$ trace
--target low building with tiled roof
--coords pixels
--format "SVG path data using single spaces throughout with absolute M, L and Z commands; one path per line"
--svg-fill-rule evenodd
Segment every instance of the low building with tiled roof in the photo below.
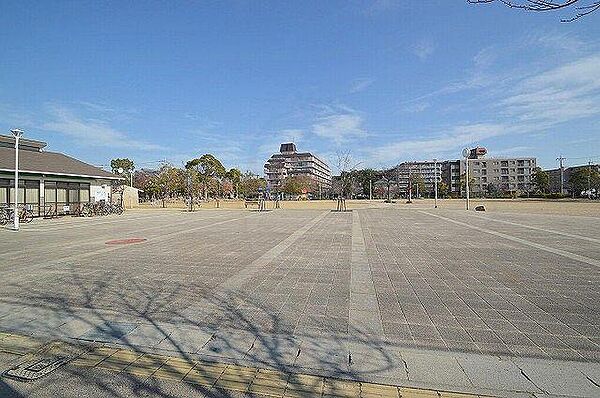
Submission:
M 18 204 L 28 204 L 36 215 L 57 214 L 74 211 L 86 202 L 110 199 L 110 188 L 113 182 L 121 180 L 121 177 L 61 153 L 43 151 L 47 144 L 41 141 L 25 139 L 19 139 L 19 181 Z M 10 136 L 0 135 L 0 206 L 12 206 L 14 202 L 14 176 L 15 158 L 14 137 Z

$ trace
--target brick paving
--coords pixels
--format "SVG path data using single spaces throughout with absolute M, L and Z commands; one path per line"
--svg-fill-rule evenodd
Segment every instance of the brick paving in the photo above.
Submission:
M 177 211 L 134 211 L 119 217 L 49 221 L 37 220 L 18 233 L 0 230 L 0 328 L 48 327 L 61 329 L 79 320 L 84 334 L 89 310 L 102 321 L 105 310 L 117 315 L 121 322 L 165 323 L 227 332 L 251 349 L 246 337 L 266 332 L 274 336 L 341 335 L 358 336 L 364 341 L 384 339 L 407 347 L 501 355 L 600 362 L 600 268 L 550 251 L 561 250 L 596 261 L 600 260 L 599 224 L 595 218 L 491 213 L 484 215 L 442 209 L 423 211 L 390 209 L 356 209 L 352 214 L 304 210 L 281 210 L 264 213 L 245 211 L 203 211 L 190 214 Z M 371 286 L 353 303 L 353 271 Z M 195 347 L 219 351 L 236 350 L 235 344 L 213 340 Z M 121 246 L 105 245 L 106 240 L 145 237 L 146 242 Z M 481 231 L 487 229 L 537 244 L 549 251 Z M 428 214 L 439 215 L 480 229 L 468 228 Z M 16 315 L 6 308 L 17 305 L 24 310 Z M 65 318 L 41 318 L 45 311 Z M 352 236 L 362 230 L 363 244 Z M 292 344 L 287 348 L 293 356 L 297 348 Z M 488 217 L 509 222 L 505 223 L 480 218 Z

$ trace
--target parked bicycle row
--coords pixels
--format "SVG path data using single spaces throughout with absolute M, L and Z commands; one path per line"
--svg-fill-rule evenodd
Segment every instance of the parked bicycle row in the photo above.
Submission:
M 119 204 L 100 201 L 93 203 L 83 203 L 76 205 L 65 205 L 62 209 L 56 206 L 48 206 L 39 214 L 45 218 L 53 218 L 68 215 L 79 217 L 106 216 L 113 214 L 119 215 L 124 212 L 123 206 Z M 0 225 L 5 225 L 14 221 L 14 207 L 6 205 L 0 205 Z M 19 211 L 18 216 L 21 223 L 30 223 L 36 215 L 31 205 L 25 205 L 23 206 L 18 206 Z
M 122 204 L 104 202 L 103 200 L 99 202 L 91 203 L 83 203 L 79 209 L 78 215 L 83 217 L 100 216 L 106 216 L 111 214 L 115 214 L 119 215 L 123 213 L 124 210 Z
M 14 208 L 6 206 L 2 206 L 0 209 L 0 225 L 6 225 L 14 220 Z M 19 221 L 23 223 L 28 223 L 32 221 L 34 216 L 33 212 L 29 206 L 21 206 L 17 209 L 19 210 L 18 215 Z

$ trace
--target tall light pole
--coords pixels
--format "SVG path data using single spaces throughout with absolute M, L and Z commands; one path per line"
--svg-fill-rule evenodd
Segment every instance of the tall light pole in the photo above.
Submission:
M 411 163 L 408 163 L 409 167 L 409 171 L 408 186 L 408 190 L 409 196 L 408 203 L 412 203 L 412 170 Z
M 437 163 L 437 159 L 434 159 L 434 208 L 437 208 L 438 190 L 438 182 Z
M 470 202 L 469 181 L 469 158 L 471 150 L 468 148 L 464 148 L 462 154 L 464 158 L 465 156 L 466 170 L 465 176 L 466 202 L 466 210 L 469 210 L 470 206 Z
M 559 161 L 560 169 L 560 193 L 561 195 L 564 194 L 564 160 L 567 160 L 561 155 L 555 160 Z
M 25 132 L 17 128 L 10 131 L 15 139 L 15 192 L 14 196 L 15 200 L 14 205 L 14 222 L 13 229 L 18 232 L 19 228 L 19 223 L 18 202 L 18 198 L 19 164 L 19 156 L 18 158 L 19 150 L 18 152 L 19 146 L 19 140 Z
M 588 199 L 591 199 L 591 177 L 592 167 L 592 163 L 591 159 L 588 163 L 588 174 L 587 178 L 588 188 Z

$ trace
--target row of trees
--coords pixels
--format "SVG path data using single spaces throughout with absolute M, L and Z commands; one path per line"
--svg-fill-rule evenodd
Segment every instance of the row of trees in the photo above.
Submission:
M 587 196 L 592 195 L 597 196 L 600 191 L 600 173 L 597 166 L 591 167 L 580 167 L 569 174 L 568 181 L 565 181 L 565 188 L 574 196 Z M 537 167 L 533 175 L 533 182 L 536 188 L 537 192 L 544 194 L 550 193 L 550 179 L 549 174 Z
M 266 180 L 250 172 L 243 173 L 237 168 L 226 169 L 220 161 L 210 153 L 187 161 L 182 168 L 165 162 L 157 169 L 145 169 L 135 170 L 134 162 L 129 159 L 112 159 L 111 166 L 113 172 L 122 175 L 137 188 L 143 190 L 141 196 L 150 199 L 160 199 L 185 198 L 192 200 L 215 198 L 241 198 L 256 197 L 266 190 Z M 340 196 L 347 198 L 395 198 L 407 194 L 401 190 L 395 169 L 381 171 L 370 168 L 359 169 L 342 164 L 340 176 L 334 178 L 332 190 L 323 190 L 315 180 L 307 176 L 294 176 L 286 178 L 281 187 L 281 192 L 271 192 L 271 194 L 284 194 L 291 197 L 306 194 L 319 198 L 323 197 Z M 597 168 L 583 167 L 571 172 L 566 186 L 575 196 L 600 193 L 600 174 Z M 550 193 L 550 179 L 548 173 L 537 167 L 533 173 L 531 183 L 527 184 L 526 195 L 546 195 Z M 425 183 L 423 176 L 415 172 L 409 177 L 413 196 L 433 196 L 433 185 Z M 485 195 L 491 197 L 498 197 L 507 195 L 502 186 L 489 183 Z M 448 185 L 443 181 L 438 181 L 438 195 L 445 198 L 450 194 Z M 460 179 L 461 189 L 465 187 L 465 175 Z
M 134 170 L 134 162 L 128 159 L 112 159 L 111 164 L 112 171 L 132 180 L 133 186 L 142 190 L 141 196 L 147 199 L 154 200 L 159 199 L 163 201 L 175 198 L 185 198 L 189 200 L 216 198 L 233 198 L 256 197 L 266 186 L 266 180 L 250 172 L 243 173 L 237 168 L 226 169 L 220 161 L 213 154 L 206 154 L 189 161 L 182 167 L 177 167 L 172 164 L 165 162 L 157 169 L 146 169 Z

